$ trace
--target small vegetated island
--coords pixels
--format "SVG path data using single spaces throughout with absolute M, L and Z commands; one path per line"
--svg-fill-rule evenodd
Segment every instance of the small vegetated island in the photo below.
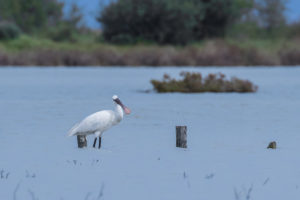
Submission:
M 180 75 L 184 79 L 178 80 L 171 78 L 168 74 L 164 74 L 162 81 L 156 80 L 150 80 L 153 86 L 155 91 L 159 93 L 176 92 L 187 93 L 200 93 L 205 92 L 226 93 L 230 92 L 245 93 L 252 93 L 257 91 L 258 87 L 251 82 L 247 80 L 243 80 L 236 77 L 232 77 L 227 80 L 225 75 L 221 73 L 209 74 L 204 78 L 201 73 L 189 72 L 181 72 Z

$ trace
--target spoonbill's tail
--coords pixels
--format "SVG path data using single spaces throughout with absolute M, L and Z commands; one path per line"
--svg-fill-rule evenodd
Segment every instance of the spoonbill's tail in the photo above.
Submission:
M 78 123 L 74 125 L 70 130 L 67 135 L 67 136 L 71 137 L 69 136 L 74 136 L 76 134 L 79 123 Z

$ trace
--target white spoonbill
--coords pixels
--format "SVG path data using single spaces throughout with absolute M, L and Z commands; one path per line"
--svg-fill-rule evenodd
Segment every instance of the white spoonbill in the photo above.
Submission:
M 95 137 L 93 145 L 94 149 L 97 141 L 98 136 L 99 138 L 99 144 L 98 148 L 100 149 L 101 145 L 101 137 L 104 131 L 105 131 L 113 126 L 118 124 L 123 118 L 124 112 L 126 113 L 124 114 L 130 114 L 130 109 L 124 106 L 116 94 L 112 98 L 114 102 L 115 106 L 115 110 L 114 111 L 110 110 L 105 110 L 94 113 L 88 116 L 79 123 L 78 123 L 69 131 L 68 136 L 81 135 L 87 135 L 94 134 Z

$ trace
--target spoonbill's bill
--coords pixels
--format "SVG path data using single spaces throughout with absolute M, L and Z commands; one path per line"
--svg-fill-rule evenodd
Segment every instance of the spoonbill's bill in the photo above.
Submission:
M 95 137 L 93 147 L 95 148 L 97 140 L 98 136 L 99 138 L 99 144 L 98 148 L 100 149 L 101 145 L 101 137 L 103 133 L 103 132 L 107 130 L 113 126 L 118 124 L 123 118 L 125 111 L 125 114 L 130 114 L 130 109 L 125 106 L 120 100 L 116 94 L 112 98 L 115 105 L 115 110 L 105 110 L 94 113 L 88 116 L 80 122 L 78 123 L 69 131 L 68 136 L 81 135 L 89 135 L 94 134 Z

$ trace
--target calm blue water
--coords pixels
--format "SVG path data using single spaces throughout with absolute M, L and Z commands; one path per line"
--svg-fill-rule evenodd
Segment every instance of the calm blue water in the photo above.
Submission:
M 298 154 L 298 142 L 300 138 L 299 114 L 300 106 L 300 68 L 168 68 L 0 68 L 0 169 L 4 170 L 4 174 L 9 173 L 8 179 L 0 179 L 0 199 L 12 199 L 15 192 L 18 199 L 32 199 L 32 191 L 36 198 L 43 200 L 64 199 L 77 200 L 96 199 L 103 187 L 103 199 L 234 199 L 234 188 L 238 191 L 241 199 L 246 198 L 244 190 L 253 187 L 252 199 L 298 199 L 300 194 L 298 189 L 300 185 L 300 160 Z M 227 75 L 251 80 L 260 87 L 256 94 L 168 94 L 144 93 L 139 91 L 153 88 L 149 82 L 152 78 L 160 79 L 165 72 L 177 77 L 181 70 L 196 71 L 205 74 L 212 72 L 222 72 Z M 67 132 L 74 124 L 93 112 L 104 109 L 113 109 L 111 96 L 118 95 L 125 105 L 131 108 L 133 114 L 125 117 L 121 124 L 106 132 L 103 137 L 103 148 L 99 150 L 91 149 L 93 137 L 89 138 L 89 148 L 82 150 L 76 149 L 76 138 L 66 138 Z M 175 125 L 188 125 L 188 147 L 186 151 L 175 148 Z M 275 151 L 266 150 L 267 143 L 277 140 L 279 148 Z M 211 174 L 215 174 L 211 180 L 204 178 Z M 268 184 L 263 184 L 269 177 Z

